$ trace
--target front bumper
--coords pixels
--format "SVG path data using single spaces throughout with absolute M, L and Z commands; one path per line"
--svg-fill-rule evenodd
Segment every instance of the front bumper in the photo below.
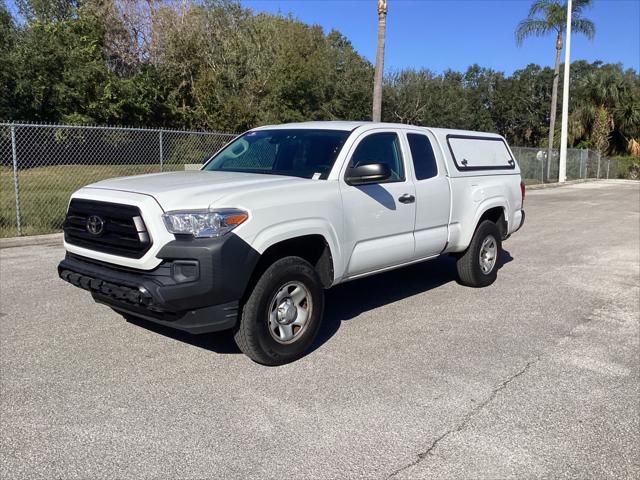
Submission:
M 259 256 L 256 252 L 237 236 L 230 234 L 221 238 L 192 240 L 176 240 L 165 245 L 157 255 L 163 262 L 152 271 L 142 271 L 105 263 L 68 253 L 58 267 L 59 276 L 64 280 L 80 288 L 90 291 L 95 301 L 109 306 L 122 314 L 135 316 L 191 333 L 205 333 L 233 328 L 237 322 L 239 305 Z

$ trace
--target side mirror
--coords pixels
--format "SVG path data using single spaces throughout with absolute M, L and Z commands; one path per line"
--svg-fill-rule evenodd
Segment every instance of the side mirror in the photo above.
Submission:
M 345 180 L 348 185 L 363 185 L 367 184 L 378 183 L 388 179 L 391 177 L 391 172 L 387 164 L 377 163 L 371 163 L 348 168 L 346 174 Z

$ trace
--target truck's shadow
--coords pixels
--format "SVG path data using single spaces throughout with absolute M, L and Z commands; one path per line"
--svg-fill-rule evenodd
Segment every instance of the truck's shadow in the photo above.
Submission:
M 338 332 L 342 322 L 351 320 L 364 312 L 425 292 L 456 280 L 455 260 L 451 257 L 445 256 L 437 259 L 339 285 L 326 292 L 325 313 L 323 324 L 311 351 L 318 349 Z M 129 318 L 128 322 L 167 337 L 218 353 L 225 354 L 241 353 L 234 342 L 232 331 L 226 331 L 208 334 L 194 335 L 152 323 L 143 319 Z M 504 249 L 498 268 L 513 260 L 508 251 Z

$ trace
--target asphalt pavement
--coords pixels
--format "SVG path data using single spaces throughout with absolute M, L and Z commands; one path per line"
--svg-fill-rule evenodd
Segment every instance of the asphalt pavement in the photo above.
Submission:
M 640 182 L 595 182 L 529 192 L 526 199 L 527 220 L 523 229 L 507 241 L 497 282 L 486 289 L 468 289 L 455 282 L 455 265 L 446 258 L 338 286 L 327 293 L 327 319 L 315 349 L 303 359 L 283 367 L 263 368 L 239 353 L 228 333 L 197 336 L 182 334 L 141 321 L 133 323 L 91 300 L 90 295 L 57 279 L 56 266 L 64 254 L 60 245 L 39 245 L 0 249 L 0 479 L 66 478 L 175 479 L 232 478 L 366 479 L 407 478 L 640 478 Z

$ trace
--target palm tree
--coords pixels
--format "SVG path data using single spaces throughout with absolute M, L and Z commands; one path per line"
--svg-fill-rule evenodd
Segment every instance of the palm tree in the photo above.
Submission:
M 555 47 L 556 51 L 549 132 L 549 141 L 547 161 L 547 176 L 549 176 L 554 138 L 555 124 L 557 107 L 558 85 L 561 53 L 567 21 L 567 3 L 560 3 L 561 0 L 535 0 L 530 9 L 527 18 L 520 22 L 515 33 L 517 45 L 521 45 L 528 36 L 545 36 L 550 33 L 556 33 Z M 592 5 L 593 0 L 573 0 L 572 7 L 572 32 L 584 34 L 587 38 L 592 39 L 595 35 L 595 24 L 590 20 L 582 17 L 582 11 Z
M 583 98 L 581 103 L 575 109 L 570 117 L 571 128 L 570 133 L 572 140 L 587 140 L 593 148 L 603 155 L 610 151 L 618 152 L 633 151 L 635 138 L 640 134 L 640 98 L 633 92 L 634 86 L 625 76 L 620 67 L 616 65 L 610 65 L 602 68 L 586 76 L 577 86 Z
M 383 74 L 384 56 L 385 38 L 387 7 L 387 0 L 378 0 L 378 30 L 377 49 L 375 70 L 374 77 L 373 104 L 372 120 L 375 122 L 381 121 L 382 87 Z

